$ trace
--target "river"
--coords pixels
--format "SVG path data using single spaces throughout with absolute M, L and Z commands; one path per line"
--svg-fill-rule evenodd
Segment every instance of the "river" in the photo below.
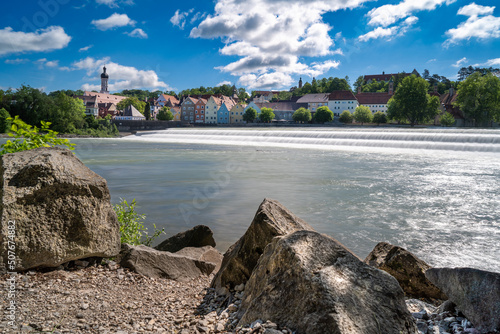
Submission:
M 114 204 L 122 198 L 138 201 L 138 212 L 147 214 L 147 225 L 150 229 L 154 223 L 171 235 L 199 224 L 206 224 L 212 229 L 219 249 L 223 252 L 245 232 L 262 200 L 266 197 L 276 199 L 319 231 L 335 238 L 363 259 L 379 241 L 386 241 L 406 248 L 433 266 L 470 267 L 500 272 L 500 131 L 488 130 L 366 128 L 362 129 L 281 129 L 175 129 L 143 133 L 119 139 L 75 139 L 77 156 L 90 168 L 107 179 Z

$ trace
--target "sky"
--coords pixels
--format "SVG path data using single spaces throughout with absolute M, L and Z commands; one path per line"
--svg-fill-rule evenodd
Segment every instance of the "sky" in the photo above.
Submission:
M 231 84 L 251 90 L 286 90 L 297 85 L 300 77 L 305 82 L 326 77 L 349 77 L 351 86 L 359 75 L 419 71 L 429 71 L 455 80 L 460 66 L 500 67 L 500 9 L 496 0 L 301 0 L 205 0 L 201 1 L 105 0 L 27 0 L 3 2 L 0 14 L 0 89 L 17 88 L 25 84 L 48 92 L 65 89 L 99 90 L 102 67 L 106 65 L 109 76 L 109 91 L 116 92 L 126 89 L 143 89 L 179 92 L 183 89 Z

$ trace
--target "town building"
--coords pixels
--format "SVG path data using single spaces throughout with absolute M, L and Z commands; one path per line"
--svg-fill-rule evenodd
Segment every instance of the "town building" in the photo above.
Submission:
M 122 114 L 123 115 L 117 116 L 114 118 L 117 120 L 132 120 L 136 121 L 139 120 L 145 120 L 145 116 L 138 111 L 133 105 L 128 105 L 125 109 Z
M 230 124 L 240 124 L 244 123 L 243 118 L 244 113 L 247 105 L 240 103 L 236 103 L 230 111 L 231 115 L 230 116 Z
M 278 121 L 293 121 L 292 117 L 294 112 L 300 108 L 302 108 L 302 107 L 307 109 L 307 104 L 305 103 L 300 103 L 289 101 L 281 101 L 279 102 L 271 103 L 270 107 L 273 109 L 273 113 L 275 114 L 275 119 Z
M 389 92 L 383 92 L 379 93 L 375 92 L 361 92 L 361 87 L 358 88 L 358 93 L 356 94 L 356 98 L 359 104 L 367 107 L 371 110 L 373 114 L 377 112 L 381 112 L 385 113 L 387 112 L 388 102 L 394 94 L 394 86 L 392 77 L 389 82 Z
M 233 107 L 234 107 L 235 103 L 233 99 L 225 96 L 222 96 L 222 101 L 223 101 L 220 107 L 217 112 L 217 124 L 230 124 L 230 112 Z
M 329 93 L 320 93 L 318 94 L 307 94 L 303 96 L 297 100 L 297 103 L 302 104 L 307 104 L 307 109 L 309 109 L 312 115 L 313 114 L 315 113 L 318 107 L 324 106 L 328 106 L 329 104 Z M 330 109 L 333 111 L 331 108 Z
M 213 96 L 211 96 L 207 101 L 205 108 L 205 123 L 210 124 L 217 124 L 217 113 L 222 103 L 222 101 L 219 97 Z
M 398 75 L 402 75 L 405 77 L 412 75 L 415 75 L 419 77 L 421 76 L 415 68 L 411 73 L 397 73 L 387 74 L 383 71 L 382 74 L 370 75 L 365 75 L 364 77 L 364 81 L 368 84 L 375 81 L 379 82 L 381 81 L 388 82 L 390 81 L 392 77 L 397 77 Z
M 106 68 L 104 65 L 103 69 L 103 73 L 101 75 L 101 89 L 100 93 L 107 94 L 109 94 L 108 87 L 108 82 L 109 76 L 106 72 Z
M 195 111 L 195 105 L 197 102 L 199 100 L 191 97 L 186 97 L 181 103 L 181 121 L 184 122 L 190 123 L 194 123 L 195 119 L 194 113 Z
M 358 101 L 354 95 L 351 91 L 343 90 L 338 90 L 334 91 L 328 95 L 328 105 L 329 109 L 333 112 L 335 116 L 339 116 L 344 110 L 350 111 L 352 114 L 359 105 Z
M 203 98 L 199 98 L 197 102 L 195 104 L 195 123 L 205 123 L 205 109 L 207 102 L 207 100 Z

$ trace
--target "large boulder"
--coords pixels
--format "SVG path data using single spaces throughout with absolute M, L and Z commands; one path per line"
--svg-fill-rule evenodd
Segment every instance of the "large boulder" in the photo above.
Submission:
M 214 270 L 216 273 L 220 268 L 223 258 L 223 254 L 216 249 L 210 246 L 205 246 L 203 247 L 186 247 L 175 253 L 177 255 L 193 258 L 202 261 L 214 263 L 216 266 Z
M 367 265 L 333 238 L 311 231 L 298 231 L 292 234 L 275 238 L 265 250 L 246 285 L 245 292 L 238 316 L 241 317 L 238 325 L 244 325 L 259 319 L 268 320 L 302 334 L 365 334 L 382 333 L 386 334 L 417 333 L 417 329 L 410 314 L 405 305 L 404 294 L 397 281 L 387 273 Z
M 120 237 L 118 220 L 110 202 L 110 196 L 106 181 L 88 168 L 69 150 L 56 147 L 52 148 L 41 148 L 1 156 L 0 179 L 2 186 L 1 193 L 0 212 L 2 223 L 0 231 L 0 268 L 12 270 L 6 267 L 8 243 L 9 227 L 15 226 L 15 238 L 16 270 L 25 270 L 37 267 L 56 267 L 69 261 L 92 257 L 114 257 L 120 252 Z
M 267 245 L 271 242 L 274 237 L 288 234 L 298 230 L 314 230 L 306 222 L 296 216 L 276 200 L 269 199 L 265 199 L 259 207 L 255 216 L 250 226 L 242 237 L 228 249 L 224 256 L 221 268 L 213 279 L 211 286 L 219 291 L 222 288 L 232 288 L 246 282 L 250 276 L 259 258 Z
M 366 258 L 364 262 L 370 265 L 387 272 L 396 278 L 405 293 L 408 297 L 417 298 L 433 299 L 446 300 L 447 298 L 445 294 L 425 277 L 425 272 L 432 267 L 428 264 L 403 248 L 384 242 L 380 242 L 375 247 L 371 253 Z
M 155 278 L 165 278 L 183 282 L 188 281 L 203 275 L 209 275 L 216 267 L 215 263 L 208 262 L 190 257 L 157 250 L 143 245 L 133 246 L 126 244 L 122 244 L 122 250 L 120 254 L 121 258 L 120 265 L 130 269 L 144 276 Z
M 469 319 L 476 329 L 484 333 L 497 331 L 500 332 L 500 273 L 489 272 L 471 268 L 431 268 L 426 273 L 427 278 L 446 293 L 450 301 L 457 305 L 458 309 Z
M 186 231 L 177 234 L 165 240 L 155 247 L 157 250 L 170 252 L 174 253 L 186 247 L 199 247 L 210 246 L 215 247 L 216 245 L 215 241 L 213 237 L 213 233 L 209 227 L 204 225 L 198 225 Z

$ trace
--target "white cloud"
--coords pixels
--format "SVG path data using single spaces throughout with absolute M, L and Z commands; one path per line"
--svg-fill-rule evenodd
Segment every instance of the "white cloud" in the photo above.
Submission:
M 434 58 L 435 59 L 431 59 L 426 62 L 428 63 L 436 62 L 438 60 Z
M 198 12 L 191 18 L 190 23 L 193 24 L 197 21 L 204 19 L 207 15 L 207 13 L 204 13 Z
M 83 52 L 88 51 L 91 47 L 92 49 L 93 45 L 88 45 L 88 46 L 80 48 L 79 51 L 79 52 Z
M 127 14 L 122 14 L 114 13 L 109 17 L 105 19 L 95 20 L 91 21 L 91 25 L 92 24 L 98 29 L 103 31 L 111 29 L 118 27 L 130 26 L 134 26 L 136 22 L 136 21 L 130 19 Z
M 4 62 L 4 63 L 9 64 L 21 64 L 29 62 L 29 59 L 22 59 L 18 58 L 16 59 L 6 59 Z
M 50 68 L 58 67 L 59 65 L 59 60 L 51 61 L 49 61 L 45 58 L 43 58 L 33 62 L 38 65 L 39 69 L 42 69 L 46 67 L 52 67 Z
M 132 31 L 133 32 L 128 33 L 124 33 L 131 37 L 145 39 L 149 38 L 148 37 L 148 36 L 142 29 L 138 28 L 137 28 Z
M 371 25 L 387 27 L 388 26 L 395 23 L 401 19 L 409 17 L 415 12 L 427 10 L 428 11 L 433 10 L 444 3 L 448 5 L 455 2 L 457 0 L 404 0 L 395 5 L 389 4 L 370 10 L 367 15 L 369 18 L 369 24 Z
M 462 66 L 467 63 L 468 59 L 465 57 L 463 57 L 463 58 L 459 60 L 454 64 L 450 65 L 457 68 L 463 67 Z
M 321 57 L 342 54 L 341 50 L 331 51 L 335 44 L 329 33 L 334 28 L 323 21 L 323 15 L 328 12 L 333 12 L 345 9 L 355 8 L 370 0 L 312 0 L 308 1 L 296 0 L 218 0 L 215 7 L 215 13 L 206 17 L 199 25 L 191 30 L 190 34 L 191 38 L 221 38 L 225 45 L 219 52 L 224 55 L 239 56 L 239 60 L 217 68 L 223 71 L 241 77 L 239 82 L 250 87 L 270 88 L 274 84 L 272 88 L 285 87 L 292 83 L 291 74 L 319 75 L 334 67 L 326 65 L 318 66 L 308 65 L 303 57 Z
M 109 91 L 119 91 L 125 89 L 154 89 L 173 90 L 170 86 L 164 82 L 159 80 L 158 76 L 155 71 L 149 70 L 139 70 L 134 67 L 121 65 L 110 61 L 110 58 L 95 59 L 91 57 L 88 57 L 72 64 L 72 70 L 85 70 L 88 77 L 86 80 L 100 80 L 99 74 L 102 72 L 102 66 L 106 66 L 110 81 L 109 86 Z M 80 87 L 84 90 L 100 90 L 100 83 L 96 84 L 86 83 Z
M 224 81 L 219 83 L 215 86 L 219 87 L 225 85 L 232 85 L 232 82 L 230 81 Z
M 194 8 L 193 8 L 188 11 L 184 12 L 180 12 L 180 10 L 177 10 L 174 15 L 170 18 L 170 22 L 175 26 L 177 26 L 182 30 L 184 29 L 186 22 L 187 18 L 194 10 Z
M 481 6 L 474 3 L 470 4 L 459 9 L 458 14 L 461 15 L 469 16 L 467 20 L 459 24 L 457 28 L 449 29 L 445 34 L 450 37 L 442 44 L 447 47 L 453 44 L 457 44 L 464 40 L 469 40 L 472 38 L 476 38 L 480 40 L 484 40 L 496 38 L 500 38 L 500 17 L 496 17 L 492 15 L 487 15 L 493 13 L 495 7 Z
M 105 5 L 111 8 L 115 8 L 119 7 L 118 3 L 122 3 L 128 5 L 132 5 L 134 4 L 133 0 L 121 0 L 123 1 L 115 0 L 96 0 L 96 3 L 100 5 Z
M 63 28 L 58 26 L 52 26 L 45 29 L 41 29 L 34 32 L 27 33 L 14 31 L 10 26 L 0 30 L 0 55 L 10 54 L 11 53 L 34 52 L 45 52 L 65 48 L 71 40 L 70 36 L 66 34 Z
M 471 66 L 475 67 L 491 67 L 500 66 L 500 58 L 494 58 L 496 59 L 491 59 L 487 61 L 485 63 L 475 64 Z
M 418 23 L 418 18 L 414 16 L 410 16 L 403 21 L 399 25 L 387 28 L 378 27 L 371 31 L 366 34 L 359 36 L 358 39 L 360 41 L 365 42 L 371 39 L 385 38 L 390 41 L 392 38 L 404 35 L 417 21 Z

